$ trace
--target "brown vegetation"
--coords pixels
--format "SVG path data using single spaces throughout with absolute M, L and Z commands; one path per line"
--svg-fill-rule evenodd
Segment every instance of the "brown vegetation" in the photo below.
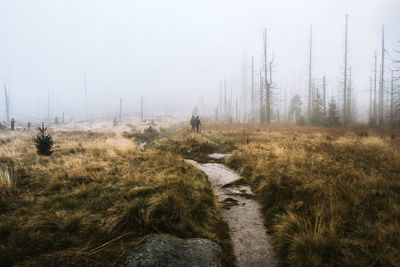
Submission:
M 169 152 L 161 152 L 151 148 L 143 151 L 131 141 L 114 133 L 70 132 L 54 132 L 53 136 L 55 143 L 54 151 L 51 157 L 37 156 L 32 135 L 6 133 L 0 135 L 0 259 L 1 265 L 110 265 L 120 262 L 125 251 L 135 245 L 145 236 L 152 233 L 168 233 L 182 238 L 195 237 L 207 238 L 218 242 L 223 248 L 226 257 L 224 264 L 228 265 L 232 259 L 228 257 L 230 248 L 226 225 L 222 222 L 217 211 L 212 190 L 204 174 L 184 162 L 182 158 Z
M 275 240 L 276 248 L 283 264 L 295 266 L 399 266 L 400 258 L 400 132 L 388 131 L 377 131 L 365 128 L 337 129 L 277 125 L 266 128 L 233 126 L 208 125 L 209 133 L 226 142 L 233 142 L 239 147 L 233 151 L 233 156 L 227 160 L 227 164 L 238 171 L 252 186 L 263 205 L 265 221 Z
M 208 155 L 209 154 L 219 150 L 221 146 L 217 142 L 216 140 L 210 140 L 206 135 L 202 134 L 198 134 L 191 131 L 188 127 L 182 129 L 171 136 L 161 139 L 155 142 L 155 146 L 158 150 L 163 151 L 168 151 L 172 153 L 179 154 L 186 158 L 190 159 L 194 159 L 200 162 L 205 162 L 209 160 Z

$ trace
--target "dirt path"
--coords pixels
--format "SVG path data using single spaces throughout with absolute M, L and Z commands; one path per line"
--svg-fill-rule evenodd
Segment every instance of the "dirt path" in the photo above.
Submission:
M 223 187 L 224 185 L 233 181 L 239 178 L 238 174 L 221 164 L 213 163 L 200 164 L 192 160 L 185 160 L 204 172 L 208 177 L 218 197 L 218 201 L 224 205 L 222 213 L 223 218 L 228 224 L 231 231 L 231 237 L 235 256 L 239 267 L 244 266 L 278 266 L 277 262 L 273 252 L 271 239 L 267 234 L 264 226 L 259 204 L 252 198 L 253 194 L 249 186 L 240 185 L 231 187 Z

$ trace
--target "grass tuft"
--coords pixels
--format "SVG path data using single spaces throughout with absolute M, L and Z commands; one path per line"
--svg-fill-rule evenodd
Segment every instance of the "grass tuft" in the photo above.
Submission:
M 205 175 L 187 163 L 178 155 L 152 148 L 142 150 L 133 142 L 115 133 L 73 132 L 54 131 L 53 136 L 57 141 L 52 157 L 44 158 L 37 155 L 30 135 L 25 133 L 17 136 L 12 133 L 0 135 L 0 140 L 7 140 L 0 148 L 0 265 L 88 265 L 93 266 L 118 265 L 123 259 L 124 253 L 136 245 L 144 237 L 153 233 L 164 233 L 184 238 L 195 237 L 212 239 L 222 245 L 225 251 L 231 250 L 227 230 L 218 213 L 212 189 Z M 233 259 L 223 259 L 224 265 L 229 265 Z
M 267 128 L 233 125 L 228 126 L 208 125 L 207 130 L 224 143 L 234 143 L 237 147 L 232 153 L 232 157 L 226 159 L 226 164 L 239 172 L 253 188 L 262 204 L 266 224 L 275 241 L 275 247 L 282 263 L 293 266 L 399 266 L 400 256 L 398 249 L 400 245 L 399 209 L 400 205 L 400 141 L 392 136 L 398 136 L 398 131 L 384 130 L 380 131 L 364 128 L 330 128 L 300 127 L 285 125 L 273 125 Z

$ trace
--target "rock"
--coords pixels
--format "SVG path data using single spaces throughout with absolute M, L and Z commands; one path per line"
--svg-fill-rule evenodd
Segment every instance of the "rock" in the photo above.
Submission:
M 205 239 L 192 239 L 184 240 L 165 235 L 152 235 L 144 241 L 142 245 L 127 253 L 127 257 L 126 266 L 131 267 L 143 267 L 158 266 L 162 267 L 171 266 L 177 267 L 182 266 L 197 266 L 201 267 L 218 266 L 218 259 L 217 255 L 220 250 L 219 245 L 213 241 Z
M 232 156 L 232 154 L 226 154 L 218 153 L 215 153 L 207 155 L 211 158 L 216 159 L 220 159 Z

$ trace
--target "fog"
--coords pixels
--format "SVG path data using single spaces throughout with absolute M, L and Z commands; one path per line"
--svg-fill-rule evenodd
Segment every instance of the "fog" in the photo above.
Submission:
M 323 0 L 258 0 L 240 1 L 236 0 L 168 1 L 52 0 L 0 0 L 0 79 L 5 81 L 9 88 L 11 116 L 18 118 L 46 118 L 49 99 L 51 116 L 59 116 L 63 112 L 70 117 L 117 114 L 119 107 L 119 99 L 123 98 L 123 114 L 139 115 L 140 98 L 143 94 L 147 113 L 164 113 L 178 115 L 189 115 L 194 106 L 201 106 L 201 115 L 212 115 L 218 103 L 220 81 L 226 79 L 228 86 L 233 88 L 233 99 L 238 98 L 243 104 L 246 98 L 243 93 L 242 77 L 245 77 L 246 90 L 250 90 L 251 78 L 251 57 L 254 56 L 256 72 L 262 64 L 263 46 L 263 28 L 268 29 L 268 55 L 273 57 L 274 103 L 283 107 L 283 95 L 286 90 L 287 102 L 295 93 L 303 95 L 305 104 L 308 87 L 308 51 L 311 23 L 313 27 L 313 80 L 318 85 L 325 74 L 327 81 L 327 97 L 334 96 L 340 101 L 343 66 L 345 14 L 349 14 L 349 64 L 352 69 L 352 83 L 357 97 L 358 119 L 366 120 L 368 114 L 369 78 L 372 74 L 374 50 L 381 48 L 381 27 L 385 24 L 385 41 L 388 54 L 387 65 L 390 69 L 389 57 L 400 40 L 400 0 Z M 5 120 L 3 86 L 1 86 L 0 103 L 0 121 Z M 87 115 L 85 111 L 85 80 L 87 88 Z M 241 74 L 244 66 L 246 75 Z M 202 98 L 205 105 L 199 104 Z

